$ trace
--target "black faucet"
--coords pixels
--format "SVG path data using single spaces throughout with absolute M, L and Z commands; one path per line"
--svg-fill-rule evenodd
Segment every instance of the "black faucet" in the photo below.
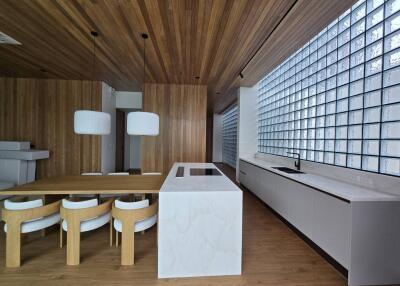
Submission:
M 287 152 L 287 154 L 297 155 L 297 163 L 295 160 L 295 166 L 298 171 L 300 171 L 301 162 L 300 158 L 300 154 L 299 153 Z

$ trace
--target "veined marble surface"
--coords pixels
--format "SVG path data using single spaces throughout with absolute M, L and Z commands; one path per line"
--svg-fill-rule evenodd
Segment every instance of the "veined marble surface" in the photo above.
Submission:
M 360 186 L 341 181 L 315 174 L 307 173 L 307 171 L 302 174 L 290 174 L 271 168 L 277 166 L 282 166 L 278 163 L 251 157 L 240 158 L 240 159 L 251 164 L 258 166 L 272 172 L 305 184 L 350 201 L 350 202 L 357 201 L 400 201 L 400 197 L 387 193 L 380 192 Z
M 199 163 L 175 163 L 159 194 L 159 218 L 158 241 L 158 278 L 230 275 L 241 275 L 242 250 L 242 191 L 224 175 L 220 176 L 190 176 L 189 168 L 216 168 L 215 164 Z M 180 178 L 175 177 L 177 166 L 185 166 L 184 177 Z

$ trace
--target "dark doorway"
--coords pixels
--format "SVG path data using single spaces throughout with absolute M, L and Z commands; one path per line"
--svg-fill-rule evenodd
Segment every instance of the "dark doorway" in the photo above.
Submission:
M 116 114 L 116 172 L 120 172 L 124 171 L 124 153 L 125 131 L 125 112 L 122 111 L 117 109 Z

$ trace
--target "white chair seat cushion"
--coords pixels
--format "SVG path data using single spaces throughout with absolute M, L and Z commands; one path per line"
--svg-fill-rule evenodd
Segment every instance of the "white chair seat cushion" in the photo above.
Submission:
M 21 232 L 24 233 L 28 233 L 40 230 L 51 226 L 56 224 L 60 222 L 60 215 L 61 214 L 58 213 L 42 218 L 25 222 L 21 224 Z M 5 224 L 4 229 L 5 232 L 7 232 L 7 224 Z
M 154 216 L 141 221 L 136 222 L 134 231 L 137 232 L 139 232 L 148 229 L 154 225 L 157 221 L 157 215 L 154 215 Z M 114 222 L 114 227 L 118 232 L 122 232 L 122 222 L 119 220 L 115 219 Z
M 107 213 L 95 218 L 87 220 L 81 222 L 80 227 L 80 232 L 84 232 L 93 230 L 101 227 L 109 222 L 111 217 L 111 212 L 109 212 Z M 65 219 L 62 223 L 62 227 L 64 231 L 67 231 L 68 229 L 67 222 Z

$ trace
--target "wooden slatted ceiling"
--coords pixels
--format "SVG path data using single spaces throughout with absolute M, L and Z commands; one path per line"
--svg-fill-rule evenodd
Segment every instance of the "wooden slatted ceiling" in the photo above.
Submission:
M 309 39 L 310 31 L 319 30 L 352 4 L 356 0 L 90 0 L 61 0 L 57 1 L 45 0 L 1 0 L 0 5 L 0 30 L 20 41 L 23 46 L 0 46 L 0 76 L 17 77 L 41 77 L 73 79 L 92 79 L 103 80 L 118 90 L 139 90 L 143 79 L 142 50 L 143 42 L 139 34 L 146 32 L 151 37 L 147 42 L 147 59 L 146 82 L 153 83 L 193 84 L 208 85 L 209 106 L 220 111 L 229 100 L 232 88 L 238 85 L 238 74 L 246 65 L 264 43 L 264 47 L 245 68 L 246 78 L 242 85 L 248 85 L 258 81 L 268 68 L 301 41 L 303 43 Z M 90 36 L 90 30 L 99 31 L 96 74 L 92 77 L 92 40 Z M 290 42 L 288 48 L 284 45 L 272 45 L 274 37 L 282 43 Z M 293 36 L 293 31 L 300 32 L 300 39 L 289 41 Z M 303 25 L 310 23 L 309 18 L 315 19 L 312 27 Z M 278 23 L 280 36 L 270 37 L 271 33 L 278 34 Z M 288 21 L 282 21 L 283 17 L 291 15 Z M 222 95 L 215 95 L 218 90 Z M 43 68 L 48 72 L 41 72 Z

